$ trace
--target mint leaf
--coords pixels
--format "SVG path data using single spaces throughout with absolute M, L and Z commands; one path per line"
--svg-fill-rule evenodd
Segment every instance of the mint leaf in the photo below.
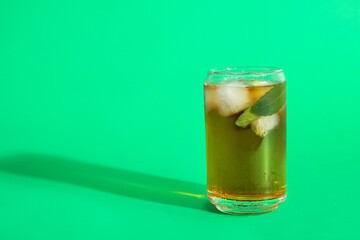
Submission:
M 257 115 L 252 113 L 250 110 L 252 109 L 250 108 L 249 108 L 244 112 L 242 113 L 236 121 L 235 123 L 237 126 L 245 128 L 246 127 L 251 123 L 254 121 L 255 121 L 261 117 Z
M 244 128 L 261 117 L 262 116 L 269 116 L 274 114 L 279 111 L 284 104 L 286 100 L 286 81 L 275 86 L 269 91 L 264 94 L 253 106 L 249 108 L 239 116 L 235 123 L 236 125 Z
M 269 91 L 264 94 L 251 108 L 251 112 L 254 114 L 261 116 L 269 116 L 274 114 L 279 111 L 282 106 L 284 105 L 286 98 L 286 83 L 284 82 L 275 86 Z

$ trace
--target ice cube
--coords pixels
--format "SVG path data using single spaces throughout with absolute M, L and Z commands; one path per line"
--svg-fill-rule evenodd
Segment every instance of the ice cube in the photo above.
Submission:
M 247 88 L 245 88 L 243 83 L 236 81 L 230 82 L 224 84 L 218 85 L 216 93 L 217 103 L 218 110 L 221 115 L 226 117 L 234 114 L 244 110 L 250 106 L 251 100 Z
M 216 86 L 206 86 L 204 92 L 205 103 L 205 107 L 206 111 L 209 111 L 213 109 L 217 109 L 216 91 Z
M 257 135 L 261 137 L 265 137 L 269 131 L 273 129 L 279 124 L 280 120 L 280 118 L 278 114 L 274 114 L 270 116 L 265 116 L 260 118 L 252 123 L 250 124 L 251 128 Z

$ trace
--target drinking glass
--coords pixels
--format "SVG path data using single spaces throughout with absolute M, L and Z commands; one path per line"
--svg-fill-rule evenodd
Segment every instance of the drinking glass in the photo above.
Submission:
M 204 84 L 207 167 L 207 188 L 209 200 L 222 212 L 230 214 L 260 214 L 274 211 L 286 199 L 286 85 L 285 76 L 282 69 L 274 67 L 228 67 L 209 70 L 208 77 Z

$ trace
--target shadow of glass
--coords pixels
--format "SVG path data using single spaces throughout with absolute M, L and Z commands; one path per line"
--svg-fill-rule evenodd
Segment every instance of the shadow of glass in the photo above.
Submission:
M 106 192 L 134 198 L 184 207 L 202 210 L 217 213 L 216 208 L 206 199 L 206 186 L 201 184 L 192 183 L 178 180 L 160 177 L 97 165 L 52 156 L 29 154 L 4 158 L 0 160 L 0 170 L 2 171 L 45 179 L 73 184 Z

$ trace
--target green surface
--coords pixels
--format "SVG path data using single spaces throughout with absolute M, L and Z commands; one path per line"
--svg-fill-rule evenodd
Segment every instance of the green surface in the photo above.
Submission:
M 358 204 L 360 195 L 359 110 L 360 4 L 358 0 L 282 1 L 117 1 L 113 0 L 95 1 L 38 1 L 13 0 L 0 2 L 0 193 L 0 239 L 130 239 L 137 238 L 178 239 L 329 239 L 356 238 L 360 233 Z M 208 68 L 238 65 L 267 65 L 283 67 L 287 78 L 288 148 L 288 198 L 275 213 L 260 216 L 234 217 L 215 213 L 203 197 L 206 178 L 203 97 L 203 83 Z

